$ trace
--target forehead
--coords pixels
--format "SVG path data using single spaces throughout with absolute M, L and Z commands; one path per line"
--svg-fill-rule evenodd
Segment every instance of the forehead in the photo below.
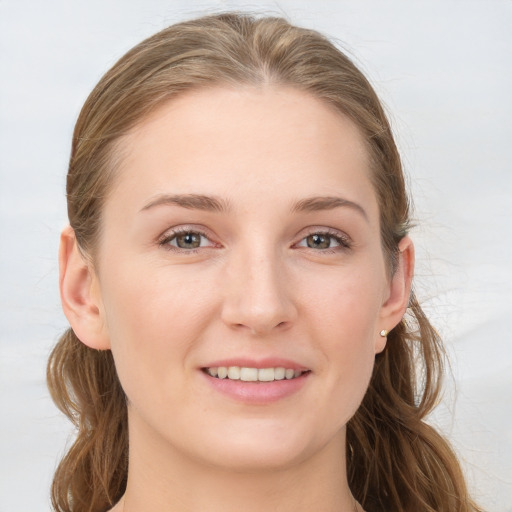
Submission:
M 375 203 L 370 177 L 370 167 L 366 145 L 355 123 L 308 93 L 291 88 L 271 86 L 258 88 L 249 87 L 233 89 L 224 87 L 208 88 L 188 92 L 164 104 L 131 131 L 120 143 L 123 156 L 116 182 L 116 189 L 137 191 L 139 196 L 163 193 L 198 193 L 243 198 L 243 191 L 254 191 L 265 197 L 296 195 L 298 199 L 306 195 L 353 194 L 348 199 Z

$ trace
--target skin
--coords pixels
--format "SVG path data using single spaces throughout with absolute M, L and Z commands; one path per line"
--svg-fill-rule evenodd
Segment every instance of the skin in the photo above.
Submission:
M 64 310 L 77 336 L 92 349 L 111 349 L 129 404 L 130 458 L 126 497 L 112 510 L 125 512 L 176 511 L 295 510 L 354 511 L 354 502 L 347 484 L 345 464 L 345 426 L 359 406 L 369 382 L 376 354 L 385 348 L 386 338 L 379 335 L 382 329 L 390 330 L 399 322 L 407 306 L 413 267 L 413 245 L 407 237 L 401 241 L 399 268 L 391 277 L 381 248 L 378 204 L 370 181 L 367 151 L 355 124 L 310 95 L 292 89 L 271 87 L 234 89 L 220 88 L 190 92 L 160 108 L 122 140 L 124 159 L 104 209 L 102 233 L 93 265 L 79 254 L 71 227 L 64 230 L 61 243 L 61 292 Z M 266 404 L 247 403 L 219 393 L 200 369 L 215 361 L 231 357 L 291 359 L 310 371 L 302 388 L 291 395 Z M 222 211 L 179 205 L 162 196 L 199 194 L 219 200 Z M 336 197 L 352 203 L 318 208 L 299 209 L 312 197 Z M 194 250 L 175 246 L 184 241 L 183 232 L 195 234 L 201 245 Z M 312 244 L 314 233 L 331 247 L 323 248 Z

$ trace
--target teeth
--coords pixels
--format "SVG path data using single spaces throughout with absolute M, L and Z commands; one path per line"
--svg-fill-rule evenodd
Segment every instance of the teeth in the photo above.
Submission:
M 227 375 L 229 379 L 235 380 L 239 380 L 241 377 L 241 371 L 240 367 L 234 366 L 233 367 L 229 367 L 227 370 Z
M 214 367 L 210 368 L 208 368 L 208 374 L 213 377 L 217 377 L 218 375 L 218 368 Z
M 258 370 L 258 379 L 259 381 L 268 382 L 273 381 L 275 377 L 274 378 L 275 373 L 274 368 L 264 368 Z
M 281 367 L 279 367 L 274 369 L 274 379 L 277 380 L 283 380 L 285 377 L 285 372 L 286 372 L 285 368 Z
M 287 369 L 283 367 L 269 368 L 256 368 L 232 366 L 230 367 L 212 367 L 205 369 L 210 376 L 222 379 L 227 378 L 233 380 L 240 380 L 248 382 L 270 382 L 276 380 L 292 379 L 301 376 L 303 372 L 301 370 Z
M 256 368 L 252 368 L 242 367 L 240 370 L 240 380 L 250 382 L 257 381 L 258 379 L 258 369 Z

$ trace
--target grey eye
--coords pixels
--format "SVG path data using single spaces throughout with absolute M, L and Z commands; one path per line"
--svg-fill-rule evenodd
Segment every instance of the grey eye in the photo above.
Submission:
M 309 235 L 306 239 L 307 246 L 311 248 L 315 248 L 324 249 L 330 247 L 330 237 L 325 235 L 313 234 L 314 235 Z
M 326 249 L 335 246 L 339 246 L 340 244 L 332 235 L 319 233 L 315 233 L 308 236 L 304 239 L 305 244 L 299 244 L 304 245 L 310 248 L 317 249 Z
M 200 247 L 202 240 L 203 236 L 201 234 L 193 232 L 188 232 L 176 235 L 170 242 L 170 244 L 175 246 L 181 249 L 194 249 Z

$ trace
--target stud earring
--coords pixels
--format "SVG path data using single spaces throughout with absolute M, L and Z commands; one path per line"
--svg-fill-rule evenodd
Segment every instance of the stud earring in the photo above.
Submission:
M 388 331 L 384 329 L 380 331 L 380 336 L 383 337 L 387 337 L 388 333 Z

